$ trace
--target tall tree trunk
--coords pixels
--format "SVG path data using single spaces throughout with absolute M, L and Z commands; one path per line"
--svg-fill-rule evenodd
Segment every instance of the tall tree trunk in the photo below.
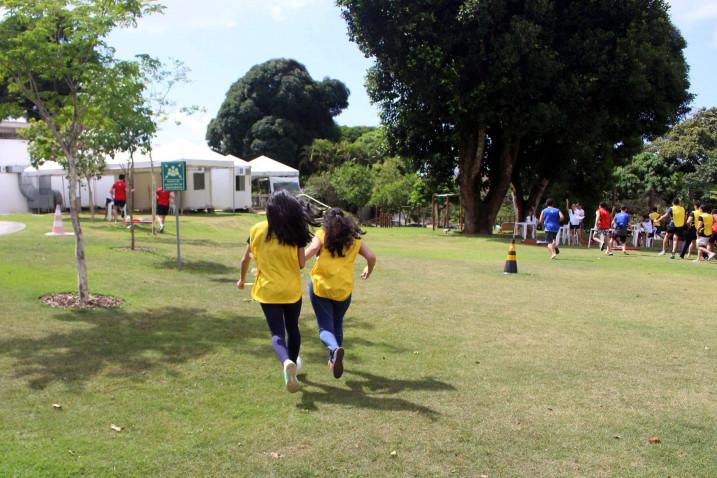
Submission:
M 542 201 L 543 196 L 548 187 L 550 183 L 550 179 L 543 177 L 535 183 L 534 183 L 529 194 L 527 202 L 528 207 L 532 208 L 535 215 L 539 215 L 537 213 L 540 208 L 540 204 Z
M 79 175 L 77 170 L 76 159 L 70 154 L 66 154 L 68 162 L 70 189 L 70 215 L 76 242 L 76 262 L 78 277 L 78 289 L 80 302 L 83 306 L 89 302 L 89 291 L 84 246 L 84 239 L 79 217 L 81 204 L 78 198 Z
M 510 187 L 513 170 L 518 154 L 520 142 L 519 139 L 511 142 L 507 142 L 501 149 L 497 171 L 487 194 L 483 200 L 478 213 L 477 224 L 479 233 L 484 234 L 491 234 L 493 230 L 498 213 Z
M 131 250 L 135 251 L 135 230 L 133 218 L 134 200 L 134 164 L 133 153 L 130 149 L 129 181 L 129 191 L 127 204 L 129 220 L 129 226 L 131 233 Z
M 524 195 L 522 185 L 521 185 L 518 177 L 514 177 L 511 183 L 511 192 L 513 205 L 515 214 L 515 218 L 516 222 L 521 222 L 527 215 L 528 202 L 524 199 Z
M 477 220 L 480 201 L 481 185 L 480 171 L 485 149 L 486 131 L 486 127 L 479 127 L 475 133 L 470 133 L 461 138 L 459 145 L 459 182 L 461 199 L 465 214 L 465 220 L 464 232 L 468 234 L 477 234 L 479 231 L 477 227 Z
M 150 198 L 152 210 L 152 236 L 156 235 L 156 215 L 157 211 L 156 206 L 156 190 L 157 188 L 156 183 L 154 166 L 152 152 L 150 149 L 149 154 L 151 174 L 151 185 Z
M 91 221 L 94 222 L 95 220 L 95 207 L 92 186 L 92 182 L 93 176 L 89 176 L 85 179 L 87 179 L 88 189 L 89 205 L 91 216 Z

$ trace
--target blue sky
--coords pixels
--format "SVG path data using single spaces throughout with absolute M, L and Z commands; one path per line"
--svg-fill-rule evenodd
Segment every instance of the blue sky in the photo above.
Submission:
M 181 59 L 191 70 L 192 83 L 176 89 L 173 96 L 179 105 L 195 105 L 205 108 L 206 112 L 187 117 L 176 115 L 182 124 L 178 127 L 171 121 L 164 123 L 157 146 L 187 147 L 203 145 L 206 125 L 218 110 L 230 85 L 246 73 L 253 65 L 275 58 L 293 58 L 304 64 L 314 79 L 329 77 L 341 80 L 350 90 L 349 107 L 336 120 L 342 125 L 377 125 L 379 121 L 377 109 L 370 104 L 363 85 L 365 72 L 371 63 L 347 37 L 345 24 L 332 0 L 165 0 L 166 13 L 142 19 L 137 29 L 114 32 L 110 40 L 120 56 L 129 57 L 138 53 L 146 53 L 164 60 L 171 58 Z M 691 68 L 690 75 L 695 108 L 717 106 L 717 22 L 717 0 L 670 0 L 673 20 L 689 43 L 686 55 Z

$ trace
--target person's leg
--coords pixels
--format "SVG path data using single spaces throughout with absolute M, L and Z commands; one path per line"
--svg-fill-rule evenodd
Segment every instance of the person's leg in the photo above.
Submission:
M 284 304 L 283 309 L 284 321 L 288 339 L 288 356 L 291 361 L 296 362 L 299 355 L 301 343 L 301 337 L 299 327 L 299 319 L 302 303 L 302 299 L 292 304 Z
M 671 235 L 669 232 L 664 235 L 663 240 L 662 250 L 660 253 L 660 255 L 664 255 L 666 253 L 669 241 Z
M 676 252 L 679 246 L 680 241 L 680 237 L 676 232 L 673 236 L 672 254 L 671 258 L 675 259 Z
M 289 359 L 289 352 L 287 348 L 283 304 L 263 304 L 262 302 L 261 306 L 266 319 L 267 324 L 272 334 L 272 345 L 275 353 L 279 360 L 282 364 Z
M 686 234 L 682 249 L 680 253 L 680 258 L 684 259 L 686 254 L 691 256 L 692 247 L 692 243 L 695 239 L 695 234 L 691 231 Z
M 339 346 L 342 346 L 343 342 L 343 320 L 346 313 L 350 306 L 351 302 L 351 295 L 346 300 L 342 301 L 332 301 L 333 310 L 333 314 L 334 330 L 336 339 Z
M 334 351 L 330 359 L 330 365 L 332 369 L 334 378 L 339 378 L 342 376 L 344 369 L 343 365 L 344 349 L 342 346 L 343 338 L 343 318 L 350 304 L 351 298 L 350 296 L 346 301 L 331 301 L 334 331 L 338 346 Z
M 330 359 L 334 350 L 340 346 L 335 335 L 332 301 L 328 299 L 322 298 L 315 295 L 313 289 L 313 284 L 310 280 L 309 285 L 309 295 L 317 320 L 320 339 L 328 349 Z

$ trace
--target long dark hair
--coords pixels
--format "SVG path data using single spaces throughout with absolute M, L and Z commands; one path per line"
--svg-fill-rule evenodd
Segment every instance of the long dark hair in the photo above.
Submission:
M 309 226 L 315 224 L 308 209 L 303 206 L 294 196 L 284 190 L 280 190 L 273 193 L 268 200 L 266 208 L 266 214 L 268 222 L 268 230 L 266 240 L 271 240 L 274 236 L 278 240 L 280 244 L 300 247 L 304 247 L 310 242 L 313 235 L 310 230 Z
M 345 216 L 343 211 L 338 208 L 331 208 L 325 213 L 323 222 L 324 238 L 324 247 L 331 253 L 332 257 L 344 257 L 343 251 L 351 246 L 355 239 L 359 239 L 364 232 L 360 230 L 353 218 L 349 216 Z

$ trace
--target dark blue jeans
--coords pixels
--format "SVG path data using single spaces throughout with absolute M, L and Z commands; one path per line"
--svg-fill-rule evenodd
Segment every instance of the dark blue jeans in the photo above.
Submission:
M 310 280 L 309 285 L 309 294 L 311 302 L 317 318 L 320 339 L 324 343 L 328 350 L 330 359 L 334 350 L 342 345 L 343 341 L 343 319 L 351 303 L 351 295 L 345 301 L 337 301 L 316 296 L 313 290 L 313 284 Z
M 301 298 L 298 302 L 291 304 L 260 304 L 264 313 L 266 320 L 272 335 L 272 344 L 275 352 L 281 363 L 288 359 L 296 362 L 298 357 L 301 343 L 301 338 L 298 324 L 302 302 Z M 287 345 L 287 340 L 286 335 L 288 335 L 288 348 Z

